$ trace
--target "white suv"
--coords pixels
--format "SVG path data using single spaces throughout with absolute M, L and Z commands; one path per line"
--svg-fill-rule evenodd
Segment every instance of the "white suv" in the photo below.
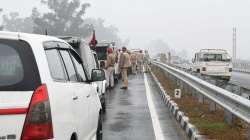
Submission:
M 101 70 L 93 69 L 91 79 L 87 78 L 85 70 L 82 64 L 83 63 L 78 54 L 64 41 L 53 37 L 20 33 L 0 32 L 0 139 L 35 140 L 49 139 L 64 140 L 89 140 L 102 139 L 102 128 L 101 105 L 95 88 L 90 82 L 97 81 L 101 81 L 105 79 L 105 73 Z
M 99 68 L 98 60 L 97 59 L 96 52 L 90 49 L 90 46 L 82 39 L 78 37 L 66 36 L 58 38 L 62 39 L 71 45 L 81 57 L 84 62 L 83 64 L 87 69 L 86 68 L 87 77 L 91 77 L 91 73 L 93 69 L 95 69 Z M 106 84 L 106 80 L 102 81 L 95 82 L 91 83 L 95 86 L 96 86 L 97 90 L 102 106 L 102 110 L 104 113 L 106 108 L 105 104 L 105 100 Z

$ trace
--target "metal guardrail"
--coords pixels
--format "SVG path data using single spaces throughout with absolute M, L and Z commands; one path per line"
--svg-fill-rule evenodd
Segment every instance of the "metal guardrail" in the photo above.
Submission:
M 233 71 L 239 72 L 250 73 L 250 62 L 248 61 L 242 61 L 238 60 L 234 62 L 233 63 Z M 187 69 L 187 70 L 191 69 L 191 66 L 189 65 L 184 65 L 182 64 L 178 65 L 178 64 L 174 66 L 176 66 L 183 69 Z
M 233 92 L 233 93 L 244 97 L 250 100 L 250 87 L 246 84 L 242 84 L 241 82 L 233 80 L 228 81 L 224 79 L 219 79 L 215 77 L 212 77 L 208 75 L 202 75 L 199 73 L 195 72 L 191 70 L 191 66 L 187 64 L 172 64 L 169 66 L 172 66 L 176 68 L 186 72 L 197 77 L 206 81 L 212 84 L 220 87 L 229 91 L 229 92 Z M 236 71 L 241 72 L 248 73 L 248 71 L 243 71 L 242 69 L 240 70 L 233 70 Z M 249 72 L 250 74 L 250 69 Z
M 175 68 L 166 64 L 160 63 L 162 62 L 153 61 L 152 64 L 153 65 L 158 67 L 165 71 L 174 76 L 178 79 L 184 82 L 196 90 L 204 96 L 221 106 L 228 111 L 250 124 L 250 101 L 238 95 L 232 93 L 205 81 L 192 75 L 188 73 Z
M 250 73 L 250 62 L 249 61 L 237 60 L 234 62 L 233 63 L 233 70 L 236 71 L 241 72 Z

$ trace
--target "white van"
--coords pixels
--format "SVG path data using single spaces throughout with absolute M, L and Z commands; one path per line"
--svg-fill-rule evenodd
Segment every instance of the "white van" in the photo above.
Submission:
M 82 39 L 81 38 L 68 36 L 69 37 L 58 37 L 64 40 L 72 46 L 81 57 L 84 62 L 83 63 L 84 66 L 86 67 L 87 77 L 91 77 L 92 70 L 95 69 L 99 69 L 99 64 L 97 59 L 96 52 L 90 49 L 89 45 Z M 102 105 L 102 110 L 104 113 L 106 109 L 105 102 L 106 82 L 106 79 L 102 81 L 96 81 L 92 83 L 97 89 L 98 94 Z
M 101 105 L 96 90 L 90 82 L 103 80 L 105 78 L 103 70 L 92 70 L 92 79 L 88 79 L 86 75 L 85 68 L 82 64 L 83 63 L 78 54 L 73 50 L 69 44 L 62 40 L 53 37 L 38 35 L 20 33 L 0 32 L 0 139 L 6 139 L 29 140 L 33 139 L 40 140 L 48 139 L 59 140 L 95 140 L 93 139 L 102 140 L 102 127 Z
M 227 52 L 226 50 L 220 49 L 203 49 L 196 53 L 195 52 L 195 57 L 194 57 L 192 66 L 192 70 L 202 74 L 205 75 L 217 77 L 229 80 L 231 78 L 232 72 L 232 63 L 231 58 Z

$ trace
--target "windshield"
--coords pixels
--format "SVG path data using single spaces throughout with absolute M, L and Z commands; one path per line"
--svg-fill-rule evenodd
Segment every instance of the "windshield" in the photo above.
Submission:
M 107 53 L 106 52 L 107 48 L 105 47 L 97 47 L 96 50 L 97 56 L 99 61 L 100 60 L 106 60 L 107 58 Z
M 228 54 L 203 54 L 203 58 L 201 58 L 201 60 L 206 62 L 211 61 L 217 61 L 230 62 L 231 60 L 231 59 Z

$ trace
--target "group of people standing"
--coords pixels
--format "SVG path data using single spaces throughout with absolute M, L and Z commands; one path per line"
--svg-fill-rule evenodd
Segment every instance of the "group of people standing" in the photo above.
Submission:
M 143 65 L 144 67 L 144 71 L 147 72 L 148 70 L 148 66 L 150 58 L 148 52 L 145 50 L 144 54 L 142 50 L 140 50 L 138 54 L 138 52 L 131 52 L 130 58 L 131 64 L 132 74 L 142 73 L 143 71 Z
M 132 74 L 142 73 L 143 71 L 143 65 L 146 73 L 148 71 L 149 55 L 147 51 L 146 50 L 144 54 L 142 50 L 140 50 L 138 54 L 138 52 L 129 52 L 126 47 L 122 47 L 122 51 L 120 52 L 119 50 L 115 52 L 114 52 L 112 48 L 108 48 L 107 53 L 108 53 L 106 66 L 105 66 L 107 77 L 107 81 L 108 87 L 114 88 L 114 80 L 115 64 L 118 64 L 118 70 L 122 77 L 123 84 L 124 85 L 120 88 L 126 90 L 128 87 L 128 72 L 131 67 Z

